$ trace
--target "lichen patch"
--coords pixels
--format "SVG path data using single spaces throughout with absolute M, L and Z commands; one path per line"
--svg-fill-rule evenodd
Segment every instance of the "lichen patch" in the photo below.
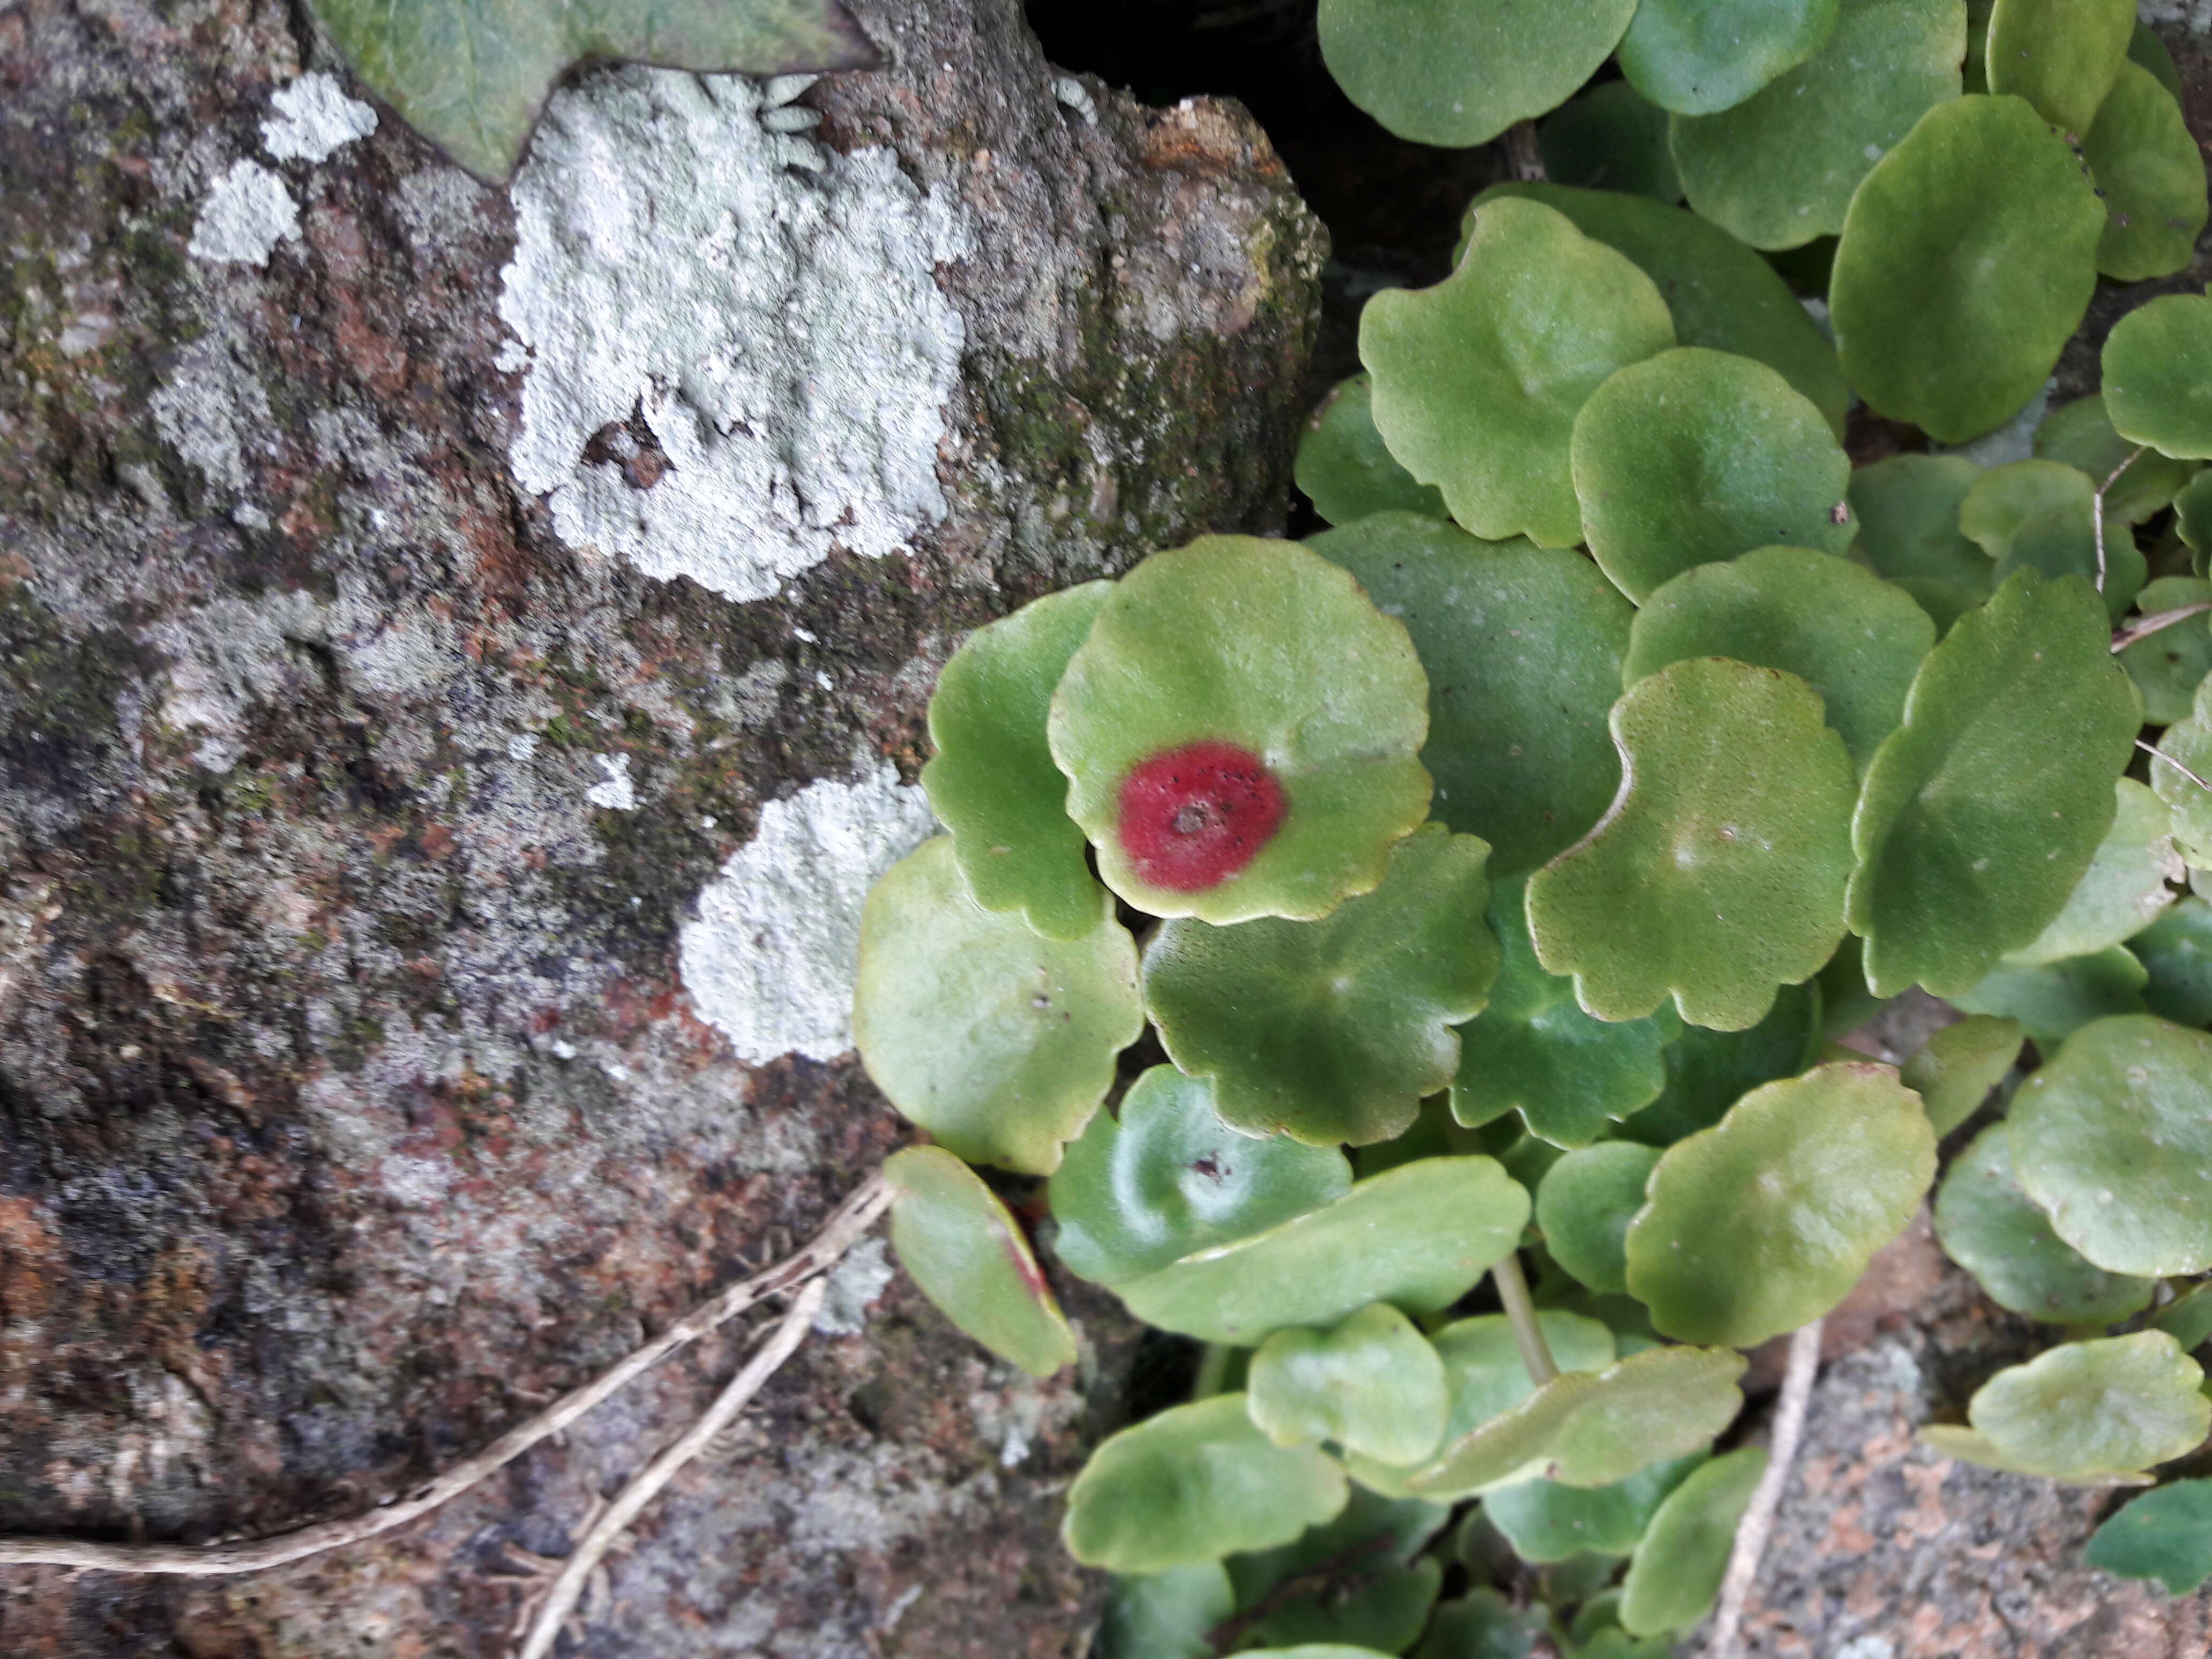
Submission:
M 189 246 L 191 255 L 205 261 L 264 266 L 278 243 L 300 240 L 298 207 L 281 178 L 253 161 L 240 160 L 219 179 L 200 210 Z
M 260 123 L 264 149 L 273 158 L 319 163 L 344 145 L 374 134 L 379 123 L 373 106 L 346 95 L 333 76 L 318 71 L 303 75 L 273 95 L 274 115 Z

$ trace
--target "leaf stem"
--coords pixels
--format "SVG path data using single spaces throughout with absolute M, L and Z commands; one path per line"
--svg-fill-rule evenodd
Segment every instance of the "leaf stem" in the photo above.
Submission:
M 1492 1277 L 1520 1350 L 1523 1364 L 1532 1382 L 1540 1388 L 1559 1375 L 1535 1312 L 1516 1252 L 1510 1252 L 1492 1268 Z
M 2147 453 L 2149 447 L 2146 445 L 2137 448 L 2124 460 L 2099 484 L 2093 496 L 2093 522 L 2097 563 L 2096 589 L 2101 593 L 2105 588 L 2107 569 L 2104 521 L 2105 495 L 2122 475 Z
M 2163 762 L 2203 789 L 2212 792 L 2212 784 L 2162 750 L 2139 738 L 2136 740 L 2137 747 L 2152 756 L 2154 761 Z
M 1705 1650 L 1714 1659 L 1735 1659 L 1744 1613 L 1806 1425 L 1812 1389 L 1820 1364 L 1824 1320 L 1815 1319 L 1792 1334 L 1784 1378 L 1772 1425 L 1769 1461 L 1739 1526 L 1723 1585 L 1718 1610 Z
M 1513 179 L 1522 182 L 1543 182 L 1547 178 L 1547 171 L 1542 159 L 1534 121 L 1524 120 L 1515 124 L 1505 132 L 1504 142 L 1508 173 Z
M 2118 654 L 2142 640 L 2191 617 L 2212 611 L 2212 599 L 2139 617 L 2134 623 L 2113 631 L 2111 647 L 2112 653 Z

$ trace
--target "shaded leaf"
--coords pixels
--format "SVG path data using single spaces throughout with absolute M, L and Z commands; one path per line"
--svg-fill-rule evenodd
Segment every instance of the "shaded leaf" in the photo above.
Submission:
M 1963 457 L 1910 454 L 1890 457 L 1852 471 L 1848 496 L 1858 525 L 1857 547 L 1877 574 L 1892 580 L 1931 580 L 1957 589 L 1977 602 L 1988 597 L 1995 586 L 1993 560 L 1960 529 L 1960 508 L 1967 494 L 1984 475 L 1984 469 Z
M 1080 1133 L 1113 1083 L 1115 1054 L 1143 1029 L 1134 945 L 1100 892 L 1095 924 L 1085 938 L 1060 942 L 1036 934 L 1017 916 L 983 910 L 968 892 L 949 837 L 939 836 L 892 867 L 871 891 L 863 910 L 854 1022 L 856 1044 L 870 1076 L 902 1114 L 963 1158 L 1032 1174 L 1048 1174 L 1060 1161 L 1062 1143 Z
M 2016 569 L 2030 567 L 2048 578 L 2075 574 L 2094 582 L 2098 571 L 2093 510 L 2097 483 L 2076 467 L 2047 459 L 2024 459 L 1985 471 L 1960 504 L 1960 528 L 1995 561 L 1995 578 L 2000 585 Z M 2102 591 L 2109 618 L 2117 623 L 2142 585 L 2147 562 L 2124 526 L 2108 522 L 2106 535 L 2106 571 Z
M 2107 524 L 2116 520 L 2132 525 L 2142 522 L 2170 502 L 2197 470 L 2195 463 L 2172 459 L 2123 439 L 2112 425 L 2101 395 L 2092 393 L 2048 412 L 2035 430 L 2033 441 L 2034 456 L 2075 466 L 2105 488 Z
M 2201 1392 L 2203 1372 L 2165 1333 L 2146 1330 L 2134 1334 L 2065 1344 L 2025 1364 L 2000 1370 L 1968 1402 L 1969 1424 L 2015 1469 L 2069 1482 L 2133 1473 L 2186 1454 L 2202 1442 L 2212 1423 L 2212 1403 Z
M 1441 520 L 1449 517 L 1441 493 L 1432 486 L 1418 483 L 1391 455 L 1373 423 L 1370 378 L 1362 373 L 1337 384 L 1306 420 L 1297 450 L 1293 478 L 1321 518 L 1333 525 L 1347 525 L 1374 513 L 1401 510 Z
M 1821 49 L 1834 31 L 1840 7 L 1832 0 L 1643 0 L 1620 46 L 1620 65 L 1630 83 L 1657 106 L 1685 114 L 1708 114 L 1734 107 Z
M 1155 1575 L 1117 1577 L 1107 1601 L 1099 1631 L 1097 1659 L 1215 1659 L 1211 1630 L 1235 1613 L 1234 1597 L 1225 1570 L 1218 1562 L 1207 1561 L 1172 1568 Z
M 2111 1324 L 2150 1305 L 2154 1281 L 2144 1278 L 2109 1273 L 2086 1261 L 2053 1231 L 2047 1218 L 2020 1186 L 2013 1162 L 2008 1126 L 1998 1122 L 1984 1130 L 1948 1170 L 1934 1206 L 1936 1231 L 1946 1252 L 1972 1275 L 1998 1305 L 2031 1318 L 2055 1324 Z
M 1658 1149 L 1630 1142 L 1609 1142 L 1570 1153 L 1546 1172 L 1537 1193 L 1534 1215 L 1549 1255 L 1574 1279 L 1595 1291 L 1619 1294 L 1627 1291 L 1626 1241 L 1628 1227 L 1645 1202 L 1649 1176 L 1661 1158 Z
M 2199 556 L 2195 562 L 2197 574 L 2203 574 L 2203 556 L 2212 547 L 2212 468 L 2198 471 L 2175 496 L 2175 528 L 2182 541 Z
M 928 1298 L 959 1328 L 993 1352 L 1038 1376 L 1048 1376 L 1078 1357 L 1073 1336 L 1018 1227 L 996 1196 L 960 1159 L 939 1147 L 907 1147 L 885 1161 L 883 1173 L 892 1194 L 888 1231 L 901 1263 Z
M 2083 1565 L 2125 1578 L 2157 1580 L 2169 1596 L 2193 1594 L 2212 1574 L 2212 1480 L 2197 1479 L 2177 1481 L 2142 1495 L 2106 1519 L 2083 1548 Z
M 1954 994 L 1953 1003 L 1965 1012 L 2008 1018 L 2017 1022 L 2040 1048 L 2053 1048 L 2081 1026 L 2100 1018 L 2146 1010 L 2141 997 L 2148 975 L 2139 962 L 2124 948 L 2116 946 L 2093 955 L 2037 966 L 2002 965 L 1971 990 Z
M 1316 1651 L 1312 1644 L 1346 1644 L 1363 1652 L 1397 1653 L 1413 1643 L 1426 1623 L 1442 1577 L 1441 1563 L 1415 1557 L 1449 1516 L 1445 1506 L 1414 1499 L 1389 1501 L 1354 1487 L 1346 1508 L 1333 1520 L 1314 1526 L 1292 1543 L 1264 1552 L 1231 1556 L 1225 1564 L 1237 1590 L 1239 1609 L 1257 1610 L 1269 1595 L 1312 1587 L 1287 1595 L 1250 1629 L 1250 1639 L 1301 1654 Z
M 2193 1352 L 2212 1336 L 2212 1285 L 2201 1282 L 2154 1313 L 2150 1326 L 2170 1335 L 2185 1352 Z
M 2153 925 L 2128 943 L 2130 950 L 2144 965 L 2148 981 L 2142 994 L 2149 1012 L 2185 1026 L 2212 1027 L 2212 904 L 2194 895 L 2184 896 Z
M 2195 691 L 2212 672 L 2212 632 L 2201 612 L 2142 638 L 2118 653 L 2118 659 L 2142 694 L 2146 722 L 2162 726 L 2186 720 L 2191 713 Z M 2191 576 L 2161 577 L 2146 584 L 2136 598 L 2136 609 L 2145 617 L 2212 601 L 2212 582 Z
M 1540 150 L 1547 179 L 1566 185 L 1615 190 L 1649 197 L 1665 203 L 1679 202 L 1683 195 L 1668 143 L 1668 115 L 1624 80 L 1595 84 L 1553 112 L 1539 127 Z
M 2087 133 L 2125 59 L 2136 19 L 2134 0 L 1996 0 L 1990 10 L 1986 47 L 1988 86 L 1993 94 L 2021 95 L 2047 120 L 2076 136 Z
M 1619 1133 L 1623 1138 L 1662 1147 L 1718 1122 L 1738 1099 L 1759 1085 L 1798 1073 L 1812 1062 L 1822 1038 L 1821 1000 L 1812 985 L 1783 986 L 1770 1012 L 1757 1025 L 1741 1032 L 1719 1032 L 1689 1025 L 1664 1051 L 1668 1081 L 1658 1100 L 1626 1121 Z
M 1766 1468 L 1769 1455 L 1763 1447 L 1747 1446 L 1714 1459 L 1689 1476 L 1659 1507 L 1631 1563 L 1619 1608 L 1622 1627 L 1633 1635 L 1650 1635 L 1691 1627 L 1706 1616 L 1718 1595 L 1739 1523 Z
M 2098 247 L 2100 273 L 2128 283 L 2170 275 L 2189 267 L 2196 239 L 2209 217 L 2204 159 L 2185 121 L 2179 104 L 2151 71 L 2132 63 L 2122 63 L 2116 80 L 2083 138 L 2083 153 L 2105 197 L 2107 222 Z
M 1595 1487 L 1571 1486 L 1539 1478 L 1492 1492 L 1483 1501 L 1483 1509 L 1525 1562 L 1541 1564 L 1562 1561 L 1583 1550 L 1622 1556 L 1636 1547 L 1662 1501 L 1707 1460 L 1700 1451 L 1655 1465 L 1617 1483 Z
M 1940 1137 L 1949 1133 L 1973 1114 L 2017 1061 L 2027 1035 L 2018 1021 L 1994 1016 L 1973 1015 L 1933 1032 L 1901 1069 L 1901 1082 L 1920 1096 L 1934 1131 Z
M 1935 1177 L 1935 1136 L 1918 1101 L 1885 1065 L 1838 1063 L 1819 1066 L 1801 1078 L 1765 1085 L 1737 1103 L 1718 1125 L 1668 1148 L 1649 1179 L 1649 1201 L 1626 1232 L 1627 1285 L 1662 1333 L 1683 1340 L 1749 1346 L 1821 1317 L 1848 1294 L 1875 1253 L 1905 1228 Z
M 1428 1633 L 1415 1654 L 1415 1659 L 1531 1659 L 1537 1641 L 1547 1633 L 1548 1622 L 1540 1607 L 1517 1607 L 1494 1589 L 1479 1588 L 1437 1607 Z
M 2130 61 L 2151 71 L 2154 78 L 2178 102 L 2185 96 L 2181 77 L 2171 53 L 2155 31 L 2138 20 L 2133 28 L 2126 54 Z
M 1411 1321 L 1390 1305 L 1378 1303 L 1361 1310 L 1328 1332 L 1300 1328 L 1277 1331 L 1263 1342 L 1249 1364 L 1247 1401 L 1255 1423 L 1279 1445 L 1331 1442 L 1385 1463 L 1412 1463 L 1434 1452 L 1444 1430 L 1448 1400 L 1442 1360 Z
M 2148 444 L 2170 458 L 2212 459 L 2212 299 L 2201 295 L 2167 295 L 2156 297 L 2124 315 L 2107 336 L 2102 352 L 2103 395 L 2109 418 L 2121 435 L 2134 444 Z
M 2060 914 L 2032 944 L 2006 956 L 2008 965 L 2056 963 L 2105 951 L 2146 928 L 2175 898 L 2167 884 L 2185 881 L 2185 866 L 2172 844 L 2171 812 L 2148 787 L 2124 777 L 2116 784 L 2118 808 L 2112 827 Z

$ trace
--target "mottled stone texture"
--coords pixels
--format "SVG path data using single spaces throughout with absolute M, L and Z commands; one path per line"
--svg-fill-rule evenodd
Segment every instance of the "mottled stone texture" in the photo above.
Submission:
M 461 1455 L 632 1346 L 712 1285 L 789 1247 L 902 1136 L 851 1058 L 743 1067 L 690 1008 L 676 969 L 676 929 L 768 801 L 890 761 L 912 777 L 933 675 L 963 628 L 1193 533 L 1279 526 L 1323 243 L 1259 131 L 1232 106 L 1142 110 L 1098 85 L 1064 100 L 1010 0 L 865 0 L 855 7 L 889 67 L 806 94 L 833 148 L 890 145 L 908 178 L 964 204 L 970 251 L 937 272 L 966 337 L 938 466 L 948 510 L 905 556 L 830 559 L 745 605 L 562 544 L 506 464 L 519 401 L 495 307 L 514 233 L 507 198 L 452 169 L 391 118 L 320 162 L 262 149 L 273 92 L 334 62 L 301 11 L 269 0 L 15 0 L 0 20 L 0 1530 L 191 1540 L 348 1514 Z M 1057 1493 L 1118 1408 L 1133 1333 L 1113 1307 L 1075 1296 L 1088 1344 L 1082 1374 L 1036 1386 L 963 1341 L 896 1279 L 861 1332 L 811 1343 L 718 1458 L 683 1475 L 615 1559 L 566 1651 L 614 1656 L 1078 1655 L 1097 1591 L 1058 1550 Z M 734 1341 L 704 1345 L 425 1525 L 258 1579 L 204 1582 L 0 1571 L 0 1653 L 210 1659 L 501 1655 L 533 1583 L 514 1550 L 559 1555 L 587 1510 L 700 1408 L 733 1364 Z M 300 222 L 260 268 L 188 254 L 201 203 L 246 157 L 283 179 Z

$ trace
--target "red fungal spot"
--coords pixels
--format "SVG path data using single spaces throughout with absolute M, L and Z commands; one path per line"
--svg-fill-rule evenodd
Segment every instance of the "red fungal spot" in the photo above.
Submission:
M 1244 869 L 1279 826 L 1287 806 L 1281 787 L 1255 754 L 1231 744 L 1207 739 L 1154 756 L 1135 766 L 1121 787 L 1116 829 L 1121 845 L 1145 882 L 1172 891 L 1192 892 L 1210 889 Z

